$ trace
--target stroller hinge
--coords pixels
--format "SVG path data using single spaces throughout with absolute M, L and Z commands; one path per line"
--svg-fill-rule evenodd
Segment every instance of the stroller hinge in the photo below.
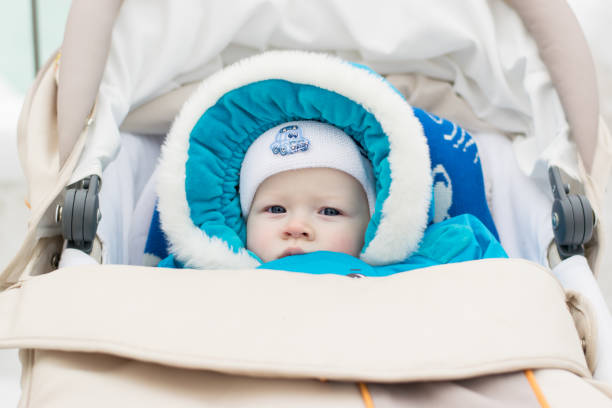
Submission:
M 67 243 L 67 247 L 78 249 L 88 254 L 91 253 L 93 244 L 96 234 L 98 224 L 101 218 L 98 195 L 100 184 L 100 178 L 96 175 L 92 175 L 72 185 L 67 187 L 64 198 L 64 204 L 56 208 L 56 221 L 61 224 L 62 234 Z
M 559 255 L 562 260 L 570 257 L 574 255 L 584 255 L 584 244 L 588 243 L 591 239 L 593 234 L 595 223 L 595 216 L 589 201 L 584 195 L 574 194 L 570 194 L 570 190 L 569 185 L 564 184 L 559 169 L 556 165 L 549 168 L 549 179 L 551 186 L 554 199 L 552 210 L 552 224 L 555 240 Z

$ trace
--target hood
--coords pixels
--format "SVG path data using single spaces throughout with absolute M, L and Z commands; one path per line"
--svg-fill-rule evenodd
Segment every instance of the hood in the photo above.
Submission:
M 176 119 L 162 149 L 158 179 L 159 210 L 161 225 L 169 243 L 169 251 L 187 268 L 251 268 L 261 264 L 255 255 L 245 249 L 246 225 L 242 217 L 238 189 L 241 163 L 250 144 L 265 131 L 282 123 L 298 120 L 315 120 L 336 126 L 352 137 L 371 161 L 376 185 L 375 209 L 367 229 L 360 258 L 372 266 L 401 262 L 416 250 L 430 221 L 449 216 L 449 206 L 430 211 L 436 171 L 442 169 L 442 178 L 449 173 L 436 153 L 429 156 L 432 136 L 443 146 L 445 139 L 467 152 L 480 171 L 476 147 L 470 137 L 458 126 L 412 107 L 384 78 L 364 67 L 328 55 L 298 51 L 274 51 L 258 55 L 229 66 L 206 79 L 186 103 Z M 483 208 L 479 209 L 490 218 L 482 187 Z

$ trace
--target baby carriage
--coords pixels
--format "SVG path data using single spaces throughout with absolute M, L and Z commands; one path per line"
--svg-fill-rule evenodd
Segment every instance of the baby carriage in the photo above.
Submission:
M 418 11 L 376 9 L 389 21 L 373 26 L 364 25 L 367 7 L 354 4 L 330 3 L 318 10 L 282 3 L 250 2 L 228 11 L 219 3 L 197 4 L 127 1 L 96 5 L 74 2 L 61 55 L 51 59 L 41 71 L 25 105 L 20 124 L 20 153 L 28 182 L 32 214 L 29 233 L 18 255 L 2 274 L 0 346 L 21 348 L 23 397 L 20 406 L 140 405 L 183 406 L 393 406 L 403 404 L 469 406 L 611 406 L 606 314 L 578 256 L 559 263 L 554 272 L 567 288 L 567 294 L 549 272 L 549 256 L 555 253 L 550 214 L 543 229 L 540 214 L 552 206 L 546 174 L 548 163 L 560 166 L 572 192 L 585 193 L 597 216 L 609 163 L 608 132 L 598 120 L 593 71 L 574 22 L 561 5 L 554 14 L 572 41 L 560 48 L 539 14 L 520 2 L 511 2 L 518 14 L 503 2 L 445 5 L 454 22 L 470 22 L 481 35 L 493 30 L 496 41 L 465 47 L 443 18 L 420 22 L 431 6 L 418 6 Z M 307 48 L 336 53 L 349 60 L 365 63 L 387 77 L 413 104 L 454 120 L 475 134 L 487 181 L 491 209 L 503 243 L 512 258 L 441 265 L 383 279 L 351 279 L 329 275 L 317 276 L 262 270 L 255 276 L 250 269 L 206 270 L 168 270 L 140 266 L 154 202 L 150 180 L 161 141 L 174 117 L 199 80 L 233 62 L 268 48 Z M 597 273 L 603 237 L 596 225 L 593 240 L 584 248 L 591 269 Z M 518 16 L 533 33 L 558 89 L 556 95 Z M 99 204 L 103 218 L 96 232 L 98 177 L 102 179 Z M 578 153 L 565 138 L 567 117 Z M 495 133 L 527 135 L 513 143 Z M 392 16 L 415 19 L 398 27 Z M 62 231 L 68 218 L 80 228 Z M 81 42 L 84 37 L 100 46 L 95 49 Z M 518 82 L 524 85 L 517 93 L 510 85 Z M 518 164 L 507 158 L 514 148 Z M 391 38 L 382 28 L 394 27 Z M 451 184 L 444 177 L 439 189 Z M 433 39 L 442 45 L 432 50 Z

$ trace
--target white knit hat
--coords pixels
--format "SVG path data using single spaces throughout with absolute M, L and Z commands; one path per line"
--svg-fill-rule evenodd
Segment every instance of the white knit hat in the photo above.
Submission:
M 307 168 L 318 168 L 322 167 L 340 170 L 352 176 L 360 182 L 366 194 L 370 211 L 373 215 L 375 204 L 374 180 L 371 163 L 361 152 L 354 140 L 343 131 L 331 125 L 315 121 L 295 121 L 281 124 L 266 131 L 253 142 L 245 154 L 241 167 L 239 192 L 242 214 L 246 217 L 249 213 L 253 198 L 260 184 L 267 178 L 273 175 L 284 171 Z

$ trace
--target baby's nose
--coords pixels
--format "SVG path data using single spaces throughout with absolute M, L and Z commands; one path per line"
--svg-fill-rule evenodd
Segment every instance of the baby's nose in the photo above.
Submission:
M 313 230 L 308 223 L 303 220 L 294 218 L 289 220 L 285 227 L 283 234 L 286 238 L 299 238 L 312 239 L 314 235 L 314 231 Z

